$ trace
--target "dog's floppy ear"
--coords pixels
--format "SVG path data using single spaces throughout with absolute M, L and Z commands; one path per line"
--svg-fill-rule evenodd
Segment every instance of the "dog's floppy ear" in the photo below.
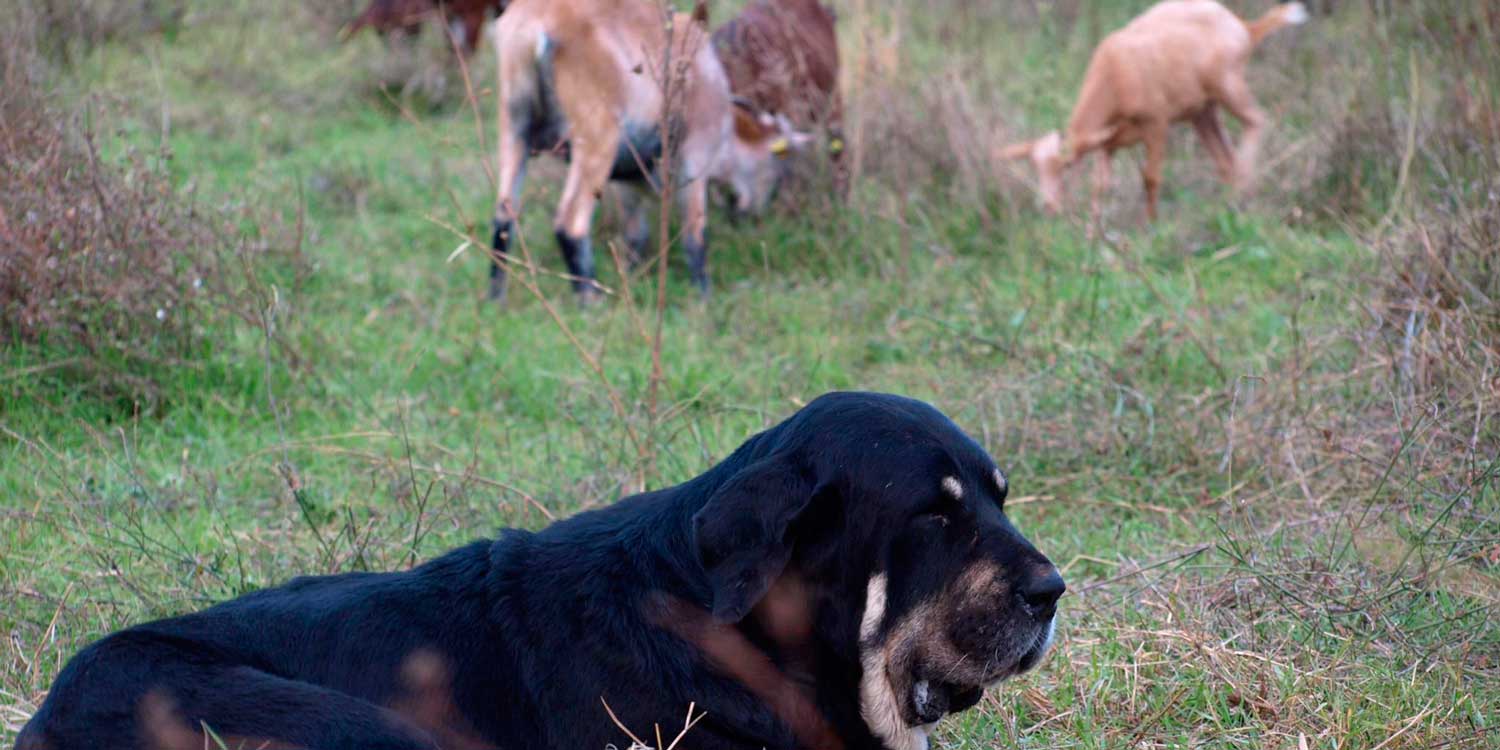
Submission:
M 772 456 L 758 461 L 741 470 L 715 491 L 693 518 L 694 543 L 712 590 L 712 614 L 719 622 L 738 622 L 753 608 L 785 566 L 791 555 L 792 545 L 786 537 L 791 523 L 808 505 L 814 493 L 811 481 L 785 458 Z

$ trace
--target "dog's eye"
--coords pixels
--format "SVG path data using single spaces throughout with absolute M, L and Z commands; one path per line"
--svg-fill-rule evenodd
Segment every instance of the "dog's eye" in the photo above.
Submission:
M 919 514 L 914 521 L 924 525 L 929 525 L 935 528 L 946 528 L 951 524 L 952 520 L 948 514 L 940 511 L 930 511 Z

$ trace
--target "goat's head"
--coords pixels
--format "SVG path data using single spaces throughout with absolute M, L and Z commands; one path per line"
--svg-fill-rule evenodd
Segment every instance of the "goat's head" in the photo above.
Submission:
M 1066 162 L 1062 138 L 1058 131 L 1052 131 L 1034 140 L 1011 145 L 1001 150 L 1001 157 L 1008 159 L 1029 159 L 1038 173 L 1039 189 L 1043 203 L 1048 211 L 1056 213 L 1061 210 L 1062 196 L 1062 177 Z
M 794 154 L 804 151 L 816 138 L 811 134 L 797 130 L 784 115 L 762 111 L 737 99 L 733 111 L 734 120 L 733 135 L 719 176 L 733 191 L 735 198 L 734 210 L 737 214 L 758 213 L 769 204 L 787 171 L 789 160 Z

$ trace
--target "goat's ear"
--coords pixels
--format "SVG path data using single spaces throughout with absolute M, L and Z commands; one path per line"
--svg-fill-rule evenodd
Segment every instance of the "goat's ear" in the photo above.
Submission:
M 1000 156 L 1005 159 L 1013 160 L 1029 158 L 1033 152 L 1036 141 L 1026 141 L 1004 147 L 1000 152 Z
M 803 150 L 816 141 L 817 137 L 815 134 L 808 132 L 793 129 L 787 135 L 793 149 L 799 151 Z
M 785 567 L 792 554 L 792 542 L 787 537 L 790 525 L 807 507 L 814 493 L 812 483 L 791 463 L 782 457 L 770 457 L 759 461 L 741 470 L 715 491 L 693 518 L 693 542 L 711 588 L 713 617 L 719 622 L 738 622 L 756 605 Z
M 777 130 L 788 142 L 790 148 L 795 151 L 802 151 L 816 140 L 816 136 L 812 133 L 798 130 L 786 116 L 778 113 L 774 118 Z
M 775 132 L 773 128 L 758 117 L 755 110 L 736 105 L 733 110 L 733 128 L 735 138 L 745 144 L 757 146 L 771 138 Z
M 803 152 L 810 144 L 816 140 L 816 135 L 793 129 L 780 130 L 780 134 L 769 142 L 768 149 L 775 156 L 785 156 L 789 153 Z

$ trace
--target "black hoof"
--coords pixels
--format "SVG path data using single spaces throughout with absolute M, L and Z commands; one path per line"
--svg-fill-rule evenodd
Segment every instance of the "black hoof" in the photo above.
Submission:
M 581 309 L 588 309 L 599 305 L 604 295 L 596 288 L 590 285 L 579 288 L 576 292 L 576 297 L 578 304 Z

